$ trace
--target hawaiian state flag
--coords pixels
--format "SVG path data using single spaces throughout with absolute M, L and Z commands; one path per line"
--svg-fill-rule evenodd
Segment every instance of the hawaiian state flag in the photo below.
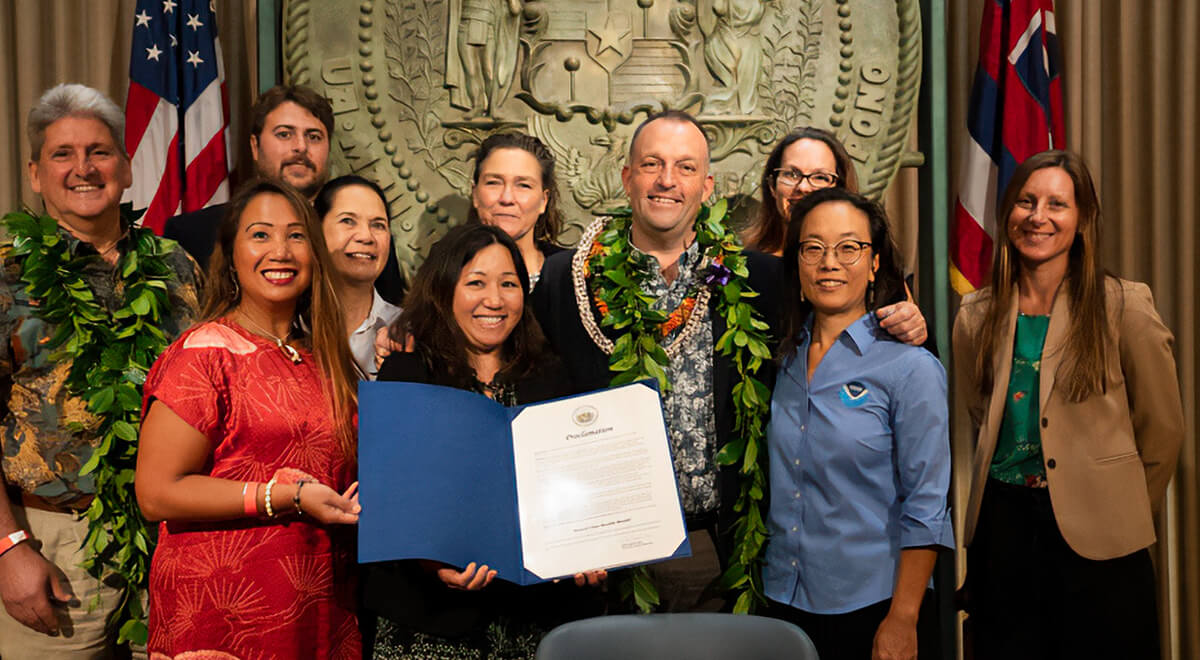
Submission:
M 132 155 L 133 184 L 124 197 L 137 209 L 146 209 L 141 224 L 161 234 L 167 218 L 228 200 L 229 191 L 228 98 L 213 3 L 209 0 L 138 0 L 132 41 L 129 91 L 126 106 L 126 151 Z
M 984 0 L 978 67 L 975 76 L 968 112 L 967 127 L 970 139 L 965 142 L 960 188 L 951 231 L 951 282 L 961 295 L 987 284 L 992 259 L 996 206 L 1016 166 L 1027 158 L 1049 148 L 1062 148 L 1064 136 L 1059 53 L 1052 0 Z

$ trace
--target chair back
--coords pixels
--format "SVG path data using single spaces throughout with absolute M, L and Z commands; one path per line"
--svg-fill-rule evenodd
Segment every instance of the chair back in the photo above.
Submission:
M 782 620 L 758 616 L 715 613 L 678 613 L 641 615 L 610 615 L 571 622 L 555 628 L 543 639 L 537 650 L 536 660 L 669 660 L 673 659 L 704 660 L 818 660 L 816 649 L 806 634 L 798 626 Z

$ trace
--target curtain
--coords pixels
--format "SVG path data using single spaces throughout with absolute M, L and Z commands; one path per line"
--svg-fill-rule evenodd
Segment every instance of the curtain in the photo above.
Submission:
M 29 188 L 26 173 L 30 147 L 24 133 L 27 112 L 45 90 L 60 82 L 78 82 L 101 90 L 123 109 L 128 88 L 131 37 L 137 0 L 0 0 L 0 61 L 6 63 L 0 67 L 0 155 L 0 212 L 8 212 L 23 203 L 40 211 L 40 202 Z M 248 136 L 247 121 L 255 87 L 256 38 L 254 18 L 255 1 L 217 0 L 218 28 L 226 66 L 226 85 L 229 92 L 234 159 L 240 172 L 249 171 Z M 243 61 L 244 66 L 231 65 Z
M 1196 258 L 1200 241 L 1195 227 L 1200 209 L 1200 181 L 1197 163 L 1200 146 L 1196 128 L 1200 55 L 1200 3 L 1171 0 L 1056 0 L 1056 18 L 1063 59 L 1066 148 L 1079 152 L 1087 161 L 1098 186 L 1103 216 L 1104 254 L 1107 266 L 1119 276 L 1149 283 L 1160 314 L 1176 337 L 1175 352 L 1188 432 L 1159 526 L 1159 543 L 1153 548 L 1159 579 L 1164 658 L 1200 658 L 1200 475 L 1197 470 L 1196 413 L 1199 401 L 1196 344 L 1198 309 L 1194 302 L 1200 273 Z M 949 107 L 952 167 L 957 165 L 965 134 L 966 109 L 977 59 L 982 0 L 950 1 L 948 5 Z M 952 190 L 958 190 L 957 172 L 952 169 Z

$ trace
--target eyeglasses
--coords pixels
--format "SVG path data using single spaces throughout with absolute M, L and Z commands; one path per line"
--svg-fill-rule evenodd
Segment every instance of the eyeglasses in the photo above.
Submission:
M 808 240 L 800 243 L 799 254 L 800 260 L 807 265 L 816 265 L 821 262 L 828 251 L 832 251 L 837 261 L 844 266 L 849 266 L 858 262 L 862 257 L 865 251 L 873 245 L 869 242 L 852 239 L 845 239 L 831 246 L 827 246 L 819 240 Z
M 781 168 L 774 171 L 776 183 L 791 188 L 806 180 L 814 188 L 820 189 L 833 187 L 838 183 L 839 179 L 838 175 L 824 171 L 818 171 L 806 174 L 796 169 L 788 168 Z

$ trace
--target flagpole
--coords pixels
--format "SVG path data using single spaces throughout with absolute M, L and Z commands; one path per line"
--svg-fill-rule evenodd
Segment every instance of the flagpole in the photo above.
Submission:
M 945 0 L 920 0 L 923 37 L 922 84 L 918 101 L 918 133 L 920 150 L 925 156 L 925 164 L 919 175 L 919 209 L 918 255 L 920 283 L 918 299 L 947 372 L 951 374 L 950 326 L 949 235 L 950 202 L 948 128 L 948 86 L 946 30 L 947 22 Z M 954 660 L 958 655 L 958 614 L 953 600 L 957 586 L 956 553 L 942 553 L 935 570 L 934 578 L 938 600 L 936 609 L 941 623 L 941 657 L 945 660 Z

